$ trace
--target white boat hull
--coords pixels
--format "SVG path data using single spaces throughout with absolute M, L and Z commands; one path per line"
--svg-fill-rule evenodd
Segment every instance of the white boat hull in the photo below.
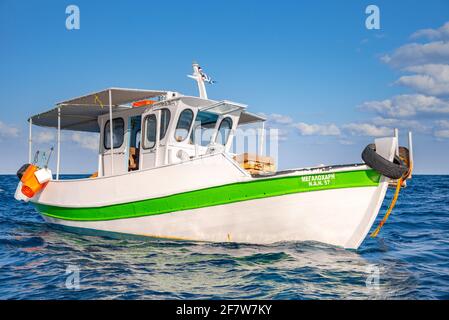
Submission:
M 235 242 L 265 244 L 283 241 L 317 241 L 347 248 L 357 249 L 368 232 L 376 217 L 385 194 L 387 183 L 383 182 L 377 187 L 366 187 L 328 190 L 313 192 L 293 194 L 276 197 L 245 201 L 216 206 L 143 217 L 101 221 L 75 221 L 65 220 L 44 216 L 45 220 L 50 223 L 73 227 L 87 228 L 105 231 L 164 238 L 218 242 Z
M 99 179 L 87 179 L 51 182 L 40 196 L 32 200 L 47 222 L 65 226 L 154 237 L 200 241 L 225 242 L 236 242 L 264 244 L 282 241 L 316 241 L 351 249 L 358 248 L 368 233 L 380 209 L 390 180 L 364 165 L 356 165 L 293 170 L 273 176 L 255 178 L 247 175 L 227 157 L 217 155 L 172 166 Z M 395 138 L 376 139 L 377 150 L 387 158 L 393 158 L 397 143 Z M 198 175 L 199 161 L 201 161 L 202 175 Z M 170 181 L 161 177 L 174 177 Z

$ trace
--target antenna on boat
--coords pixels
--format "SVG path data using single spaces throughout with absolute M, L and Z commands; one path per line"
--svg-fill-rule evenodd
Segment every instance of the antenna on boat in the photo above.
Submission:
M 212 79 L 203 72 L 201 68 L 197 62 L 193 62 L 192 66 L 193 68 L 193 73 L 192 75 L 188 75 L 188 77 L 193 79 L 197 81 L 199 93 L 200 98 L 207 99 L 208 99 L 206 90 L 205 86 L 205 82 L 212 84 L 216 82 L 212 80 Z

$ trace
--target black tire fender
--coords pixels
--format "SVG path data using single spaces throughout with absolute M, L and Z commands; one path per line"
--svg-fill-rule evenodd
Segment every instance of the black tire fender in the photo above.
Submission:
M 365 147 L 361 155 L 364 162 L 370 167 L 381 174 L 389 178 L 394 179 L 398 179 L 406 175 L 409 169 L 408 168 L 399 157 L 395 156 L 394 161 L 392 162 L 386 159 L 377 153 L 376 150 L 375 144 L 370 144 Z

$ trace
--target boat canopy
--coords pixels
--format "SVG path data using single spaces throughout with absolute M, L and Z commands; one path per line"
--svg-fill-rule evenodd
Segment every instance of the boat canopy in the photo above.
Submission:
M 109 113 L 109 104 L 112 108 L 112 112 L 124 110 L 131 108 L 130 103 L 141 100 L 167 95 L 169 91 L 147 90 L 120 88 L 109 88 L 104 90 L 57 103 L 55 107 L 48 111 L 32 116 L 29 120 L 34 125 L 53 128 L 58 128 L 58 113 L 60 113 L 60 129 L 67 130 L 91 132 L 100 132 L 100 128 L 98 124 L 98 117 L 105 114 Z M 251 123 L 262 122 L 266 120 L 264 117 L 246 111 L 246 105 L 236 103 L 224 100 L 202 108 L 202 110 L 220 114 L 224 114 L 239 110 L 243 110 L 239 120 L 239 125 Z M 111 96 L 111 101 L 109 101 L 109 93 Z M 207 101 L 203 99 L 198 98 L 196 99 Z
M 246 110 L 247 105 L 237 103 L 225 100 L 218 102 L 200 109 L 202 111 L 206 111 L 218 114 L 218 115 L 222 115 L 241 110 L 242 111 L 239 120 L 239 125 L 266 121 L 265 117 L 251 113 Z
M 131 106 L 125 105 L 134 102 L 159 96 L 166 95 L 168 91 L 143 90 L 137 89 L 115 88 L 109 88 L 104 90 L 57 103 L 55 108 L 45 112 L 32 116 L 29 120 L 34 125 L 46 127 L 58 128 L 58 112 L 60 112 L 61 129 L 66 130 L 93 132 L 100 132 L 98 121 L 98 116 L 109 113 L 109 107 L 111 104 L 113 112 L 131 108 Z M 111 102 L 109 99 L 111 96 Z
M 261 155 L 263 148 L 264 122 L 267 118 L 246 111 L 246 105 L 225 100 L 221 101 L 215 101 L 207 98 L 204 82 L 207 77 L 201 73 L 198 64 L 193 64 L 194 72 L 192 77 L 197 81 L 200 93 L 200 97 L 186 96 L 182 95 L 177 92 L 157 90 L 148 90 L 121 88 L 109 88 L 57 103 L 55 107 L 45 112 L 29 117 L 28 163 L 32 163 L 32 125 L 57 129 L 57 143 L 56 180 L 59 180 L 61 130 L 68 130 L 100 133 L 104 132 L 109 134 L 102 135 L 103 147 L 100 146 L 99 161 L 99 172 L 104 175 L 104 157 L 109 157 L 110 173 L 114 175 L 114 152 L 118 157 L 123 157 L 124 153 L 123 148 L 128 148 L 129 156 L 128 162 L 136 164 L 137 158 L 146 156 L 157 165 L 159 152 L 161 130 L 158 129 L 162 122 L 162 111 L 170 110 L 169 105 L 179 113 L 176 129 L 187 131 L 185 138 L 179 141 L 175 130 L 175 139 L 177 143 L 183 143 L 182 147 L 177 148 L 184 153 L 183 148 L 197 156 L 197 144 L 192 150 L 192 143 L 184 142 L 192 129 L 193 136 L 192 122 L 194 114 L 198 117 L 213 113 L 214 125 L 221 116 L 220 125 L 215 130 L 214 142 L 217 142 L 218 133 L 223 131 L 227 134 L 225 141 L 220 144 L 230 149 L 229 137 L 235 133 L 225 132 L 239 125 L 258 123 L 262 123 L 262 135 L 259 139 Z M 153 148 L 155 145 L 155 155 L 152 155 L 153 151 L 146 152 L 140 146 L 137 138 L 150 140 L 148 133 L 144 134 L 142 120 L 148 128 L 150 114 L 155 119 Z M 123 146 L 124 132 L 125 127 L 123 115 L 129 119 L 130 135 L 135 138 L 131 148 L 131 141 Z M 190 118 L 187 128 L 182 128 L 181 116 L 188 108 L 190 112 Z M 113 113 L 124 111 L 121 115 L 123 124 L 117 128 L 113 119 Z M 130 109 L 134 107 L 145 107 L 136 113 Z M 164 153 L 168 150 L 169 140 L 165 140 Z M 120 145 L 115 146 L 116 138 L 121 139 Z M 103 123 L 108 114 L 109 127 L 107 130 L 108 122 Z M 135 170 L 135 166 L 129 165 L 128 170 Z M 145 112 L 153 112 L 141 119 Z M 158 111 L 159 117 L 154 117 L 154 112 Z M 165 153 L 164 163 L 169 155 Z M 168 121 L 170 121 L 170 112 L 168 112 Z M 106 145 L 109 137 L 109 149 Z M 104 127 L 100 128 L 99 121 Z M 139 153 L 135 150 L 138 145 Z M 121 160 L 117 163 L 126 163 Z M 204 151 L 210 150 L 208 146 Z M 165 125 L 167 130 L 167 118 Z M 119 150 L 115 153 L 113 149 Z M 110 150 L 106 154 L 105 150 Z
M 245 111 L 241 113 L 238 124 L 240 125 L 253 123 L 262 122 L 266 121 L 266 118 L 262 116 L 246 111 Z

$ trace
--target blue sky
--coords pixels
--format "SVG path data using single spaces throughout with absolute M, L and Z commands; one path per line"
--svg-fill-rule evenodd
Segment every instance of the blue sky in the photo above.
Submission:
M 0 0 L 0 147 L 3 151 L 0 162 L 0 173 L 14 172 L 27 158 L 27 117 L 52 107 L 55 102 L 112 86 L 170 90 L 197 95 L 195 84 L 185 76 L 191 72 L 191 62 L 196 59 L 218 83 L 207 88 L 212 99 L 226 99 L 248 104 L 251 111 L 267 114 L 270 126 L 282 130 L 283 136 L 279 152 L 281 168 L 316 165 L 361 162 L 360 154 L 364 146 L 375 138 L 391 132 L 397 125 L 404 135 L 408 129 L 414 130 L 416 173 L 449 173 L 449 23 L 449 1 L 444 1 L 133 1 L 39 1 Z M 62 171 L 68 173 L 95 171 L 97 160 L 94 137 L 68 132 L 63 135 Z M 380 8 L 380 30 L 368 30 L 365 26 L 365 9 L 371 3 Z M 71 4 L 79 6 L 81 22 L 79 30 L 66 30 L 66 7 Z M 54 130 L 34 130 L 41 149 L 54 144 Z

